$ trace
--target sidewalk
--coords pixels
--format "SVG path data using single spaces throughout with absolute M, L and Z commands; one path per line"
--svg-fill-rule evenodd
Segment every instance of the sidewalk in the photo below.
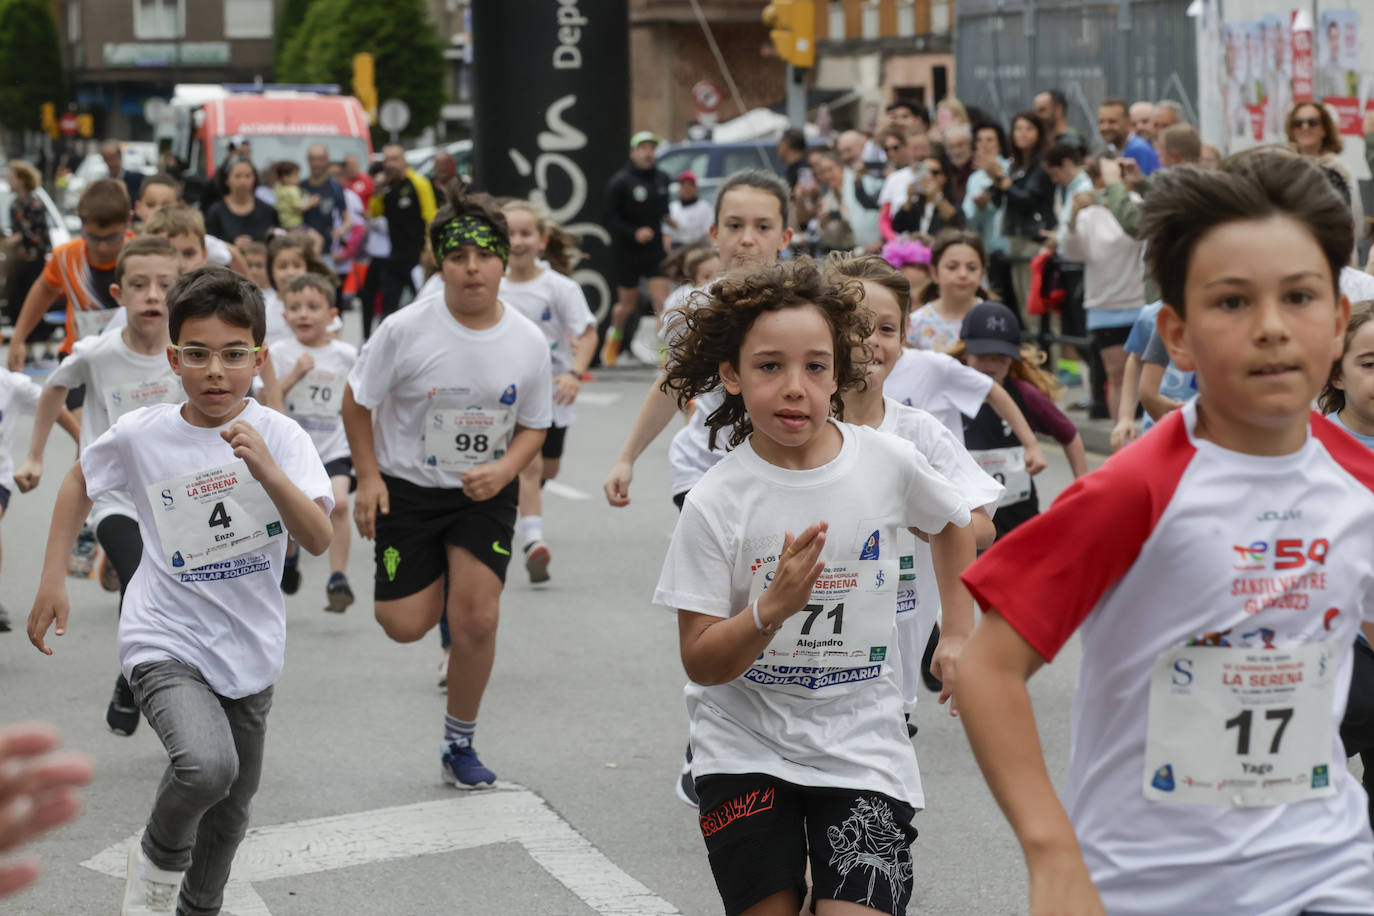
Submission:
M 1058 405 L 1078 429 L 1087 452 L 1107 457 L 1111 455 L 1110 436 L 1115 421 L 1108 419 L 1093 420 L 1089 418 L 1087 409 L 1074 409 L 1073 405 L 1089 396 L 1085 386 L 1067 387 L 1058 401 Z

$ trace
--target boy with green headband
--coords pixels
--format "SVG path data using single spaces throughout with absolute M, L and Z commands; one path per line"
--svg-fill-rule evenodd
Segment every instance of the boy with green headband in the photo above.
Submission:
M 388 636 L 401 643 L 419 640 L 446 616 L 450 631 L 447 710 L 441 754 L 443 780 L 461 789 L 492 786 L 497 776 L 478 759 L 473 745 L 478 709 L 493 665 L 500 598 L 511 553 L 517 509 L 518 472 L 539 453 L 551 416 L 551 370 L 548 344 L 538 327 L 497 298 L 510 249 L 505 216 L 491 197 L 454 188 L 430 228 L 430 241 L 443 278 L 443 288 L 389 317 L 365 344 L 344 392 L 343 417 L 358 481 L 354 515 L 360 534 L 375 541 L 375 614 Z

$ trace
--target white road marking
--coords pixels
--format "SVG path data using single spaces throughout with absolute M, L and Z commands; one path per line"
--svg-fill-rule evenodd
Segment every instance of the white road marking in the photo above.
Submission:
M 534 793 L 518 785 L 503 783 L 493 790 L 471 793 L 449 800 L 427 802 L 250 829 L 234 860 L 232 877 L 226 888 L 223 910 L 236 916 L 272 916 L 262 898 L 252 889 L 252 883 L 325 872 L 359 865 L 443 853 L 501 843 L 519 842 L 537 863 L 594 911 L 605 916 L 682 916 L 678 910 L 615 865 Z M 81 864 L 94 871 L 123 880 L 129 844 L 139 841 L 138 834 L 107 848 Z
M 545 484 L 543 488 L 545 492 L 553 494 L 569 500 L 580 501 L 592 499 L 590 495 L 580 490 L 554 480 L 549 480 Z
M 609 406 L 614 404 L 622 398 L 621 394 L 613 392 L 581 391 L 578 395 L 576 403 L 580 405 L 583 404 L 594 406 Z

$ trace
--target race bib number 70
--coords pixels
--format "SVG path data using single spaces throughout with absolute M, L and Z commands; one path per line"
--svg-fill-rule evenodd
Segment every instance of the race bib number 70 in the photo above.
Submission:
M 264 548 L 271 540 L 286 535 L 279 512 L 260 483 L 252 477 L 243 461 L 239 460 L 226 465 L 150 485 L 146 490 L 167 567 L 173 572 L 200 567 Z

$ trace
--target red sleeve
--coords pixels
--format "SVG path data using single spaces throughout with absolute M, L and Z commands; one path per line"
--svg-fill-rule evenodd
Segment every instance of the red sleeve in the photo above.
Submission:
M 1026 407 L 1027 421 L 1034 432 L 1049 435 L 1062 445 L 1067 445 L 1079 434 L 1076 426 L 1041 389 L 1029 382 L 1021 379 L 1011 379 Z
M 995 609 L 1044 659 L 1051 661 L 1098 603 L 1100 599 L 1130 568 L 1173 496 L 1180 478 L 1194 455 L 1180 412 L 1174 411 L 1151 432 L 1066 489 L 1047 511 L 1029 520 L 991 548 L 963 573 L 962 579 L 984 611 Z
M 1311 415 L 1311 431 L 1337 463 L 1363 485 L 1374 491 L 1374 452 L 1338 426 L 1314 411 Z

